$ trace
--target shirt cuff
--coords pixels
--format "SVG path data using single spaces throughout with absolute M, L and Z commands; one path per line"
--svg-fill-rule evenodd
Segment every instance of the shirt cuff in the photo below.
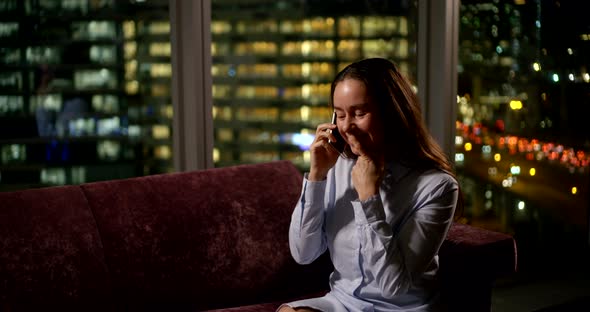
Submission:
M 385 220 L 385 215 L 380 195 L 376 194 L 363 201 L 359 200 L 352 201 L 356 224 L 360 225 L 372 223 Z
M 308 177 L 308 173 L 305 172 L 303 182 L 304 198 L 305 202 L 310 203 L 315 202 L 319 202 L 323 203 L 324 199 L 325 191 L 327 180 L 325 179 L 321 181 L 309 181 L 307 177 Z

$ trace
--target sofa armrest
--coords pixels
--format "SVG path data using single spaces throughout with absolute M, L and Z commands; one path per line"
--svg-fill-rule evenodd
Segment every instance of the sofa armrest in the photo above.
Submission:
M 440 276 L 442 287 L 442 295 L 450 311 L 491 311 L 491 294 L 494 281 L 499 277 L 515 273 L 517 268 L 517 251 L 514 239 L 509 235 L 455 222 L 451 228 L 448 235 L 439 252 L 440 260 Z
M 516 244 L 512 236 L 502 233 L 492 231 L 464 224 L 455 223 L 451 228 L 445 241 L 439 253 L 441 260 L 441 270 L 446 271 L 450 270 L 456 273 L 472 273 L 476 272 L 494 278 L 504 275 L 516 272 L 517 266 L 517 251 Z

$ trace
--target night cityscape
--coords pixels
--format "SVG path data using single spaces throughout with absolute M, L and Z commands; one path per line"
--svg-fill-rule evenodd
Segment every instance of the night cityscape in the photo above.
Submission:
M 457 116 L 454 159 L 466 206 L 461 222 L 513 235 L 518 245 L 519 273 L 501 282 L 506 289 L 536 281 L 577 279 L 568 286 L 590 295 L 590 193 L 590 31 L 590 2 L 569 0 L 463 0 L 459 9 Z M 98 181 L 173 172 L 173 108 L 170 87 L 172 74 L 168 1 L 80 1 L 0 0 L 0 192 Z M 331 80 L 339 70 L 354 60 L 375 56 L 393 59 L 412 80 L 417 80 L 417 1 L 351 1 L 347 0 L 265 1 L 211 0 L 211 35 L 214 160 L 216 167 L 288 159 L 304 172 L 310 166 L 308 148 L 317 124 L 329 120 L 331 113 L 328 103 Z
M 589 47 L 587 34 L 590 26 L 578 12 L 583 12 L 588 4 L 576 4 L 572 2 L 540 1 L 472 2 L 464 1 L 461 7 L 459 90 L 458 100 L 460 116 L 457 123 L 456 160 L 457 170 L 465 175 L 466 188 L 474 187 L 479 194 L 473 193 L 472 214 L 478 216 L 495 215 L 490 220 L 500 229 L 518 232 L 521 224 L 527 223 L 526 233 L 514 233 L 518 236 L 540 231 L 572 235 L 566 242 L 587 246 L 588 234 L 588 201 L 590 128 L 585 118 L 589 111 L 590 80 L 587 73 Z M 495 205 L 495 189 L 510 194 L 511 201 Z M 547 241 L 538 233 L 536 248 L 547 248 Z M 557 240 L 559 246 L 569 245 Z M 528 262 L 524 253 L 523 264 Z
M 584 16 L 588 9 L 588 3 L 568 1 L 463 1 L 460 10 L 458 117 L 455 160 L 465 193 L 471 222 L 513 234 L 519 246 L 519 263 L 521 277 L 533 280 L 556 279 L 570 285 L 568 291 L 586 293 L 588 284 L 586 264 L 588 260 L 590 200 L 588 194 L 590 182 L 590 129 L 587 117 L 590 112 L 590 81 L 588 66 L 590 24 Z M 576 282 L 567 279 L 573 276 L 587 276 Z M 576 311 L 573 307 L 563 307 L 554 311 Z

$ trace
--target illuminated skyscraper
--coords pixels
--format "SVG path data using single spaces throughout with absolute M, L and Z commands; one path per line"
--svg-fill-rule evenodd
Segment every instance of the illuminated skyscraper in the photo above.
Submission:
M 287 159 L 304 168 L 309 165 L 309 155 L 306 151 L 313 138 L 317 124 L 330 121 L 331 111 L 328 104 L 331 81 L 338 71 L 351 62 L 368 57 L 384 57 L 397 62 L 402 71 L 415 78 L 416 68 L 414 8 L 403 2 L 396 3 L 376 2 L 372 6 L 364 2 L 336 0 L 326 1 L 244 1 L 212 0 L 212 24 L 213 88 L 215 139 L 214 159 L 216 166 Z
M 169 86 L 171 74 L 168 2 L 164 0 L 143 2 L 127 1 L 40 1 L 0 0 L 0 190 L 78 183 L 172 171 L 171 125 L 172 111 Z

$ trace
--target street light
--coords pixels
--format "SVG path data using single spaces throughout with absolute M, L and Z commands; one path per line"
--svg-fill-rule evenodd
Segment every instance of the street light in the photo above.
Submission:
M 511 100 L 509 104 L 511 109 L 514 110 L 518 110 L 522 109 L 523 105 L 521 101 L 519 100 Z

